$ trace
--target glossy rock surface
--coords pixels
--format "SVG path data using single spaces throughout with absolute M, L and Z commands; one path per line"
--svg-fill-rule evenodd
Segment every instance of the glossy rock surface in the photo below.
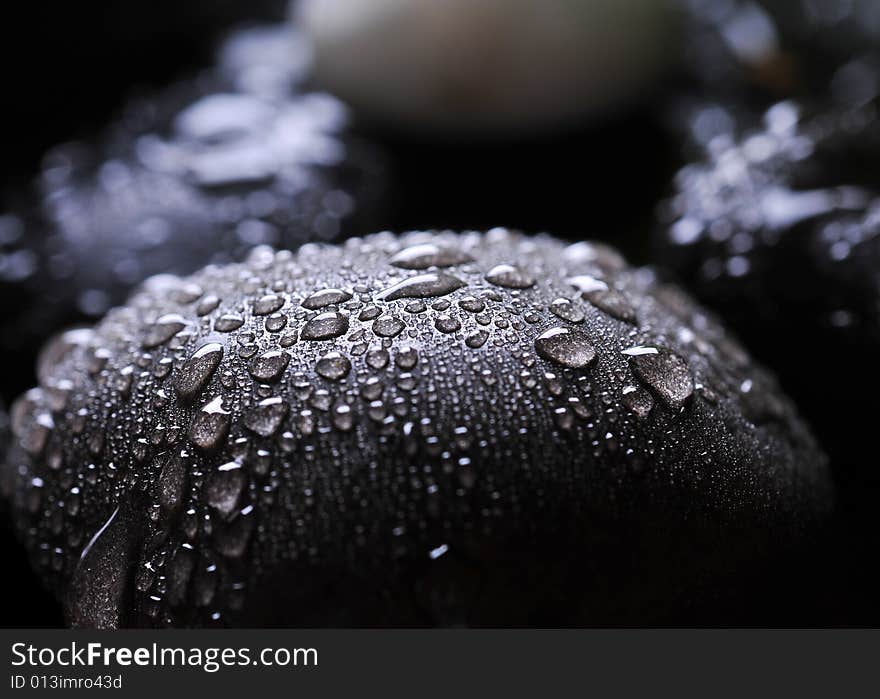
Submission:
M 520 235 L 496 228 L 488 233 L 380 234 L 334 246 L 306 245 L 296 254 L 259 248 L 242 264 L 210 267 L 187 278 L 159 277 L 90 330 L 63 335 L 43 352 L 40 385 L 22 396 L 11 411 L 15 440 L 1 481 L 34 564 L 65 605 L 73 626 L 212 625 L 561 625 L 674 623 L 703 608 L 702 620 L 723 616 L 718 602 L 768 558 L 797 544 L 830 507 L 830 490 L 822 454 L 770 375 L 753 363 L 711 316 L 647 269 L 632 269 L 608 246 Z M 593 303 L 572 279 L 589 276 L 615 291 L 634 311 L 624 320 Z M 288 322 L 276 333 L 253 307 L 268 295 Z M 444 268 L 405 269 L 394 262 L 418 259 L 427 247 Z M 488 273 L 501 265 L 515 267 L 530 286 Z M 238 329 L 218 332 L 217 323 L 230 314 L 243 319 Z M 302 304 L 317 294 L 340 301 L 313 310 Z M 177 332 L 156 345 L 156 323 L 167 329 L 170 317 Z M 554 313 L 564 298 L 581 312 Z M 212 311 L 196 312 L 209 295 Z M 405 283 L 432 274 L 434 282 Z

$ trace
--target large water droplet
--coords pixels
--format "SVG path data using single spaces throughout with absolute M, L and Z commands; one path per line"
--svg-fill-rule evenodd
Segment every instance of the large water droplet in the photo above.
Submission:
M 557 298 L 551 304 L 549 308 L 552 313 L 558 317 L 569 322 L 576 323 L 582 323 L 585 319 L 584 310 L 570 300 L 565 298 Z
M 181 399 L 188 401 L 194 399 L 207 385 L 222 359 L 224 351 L 223 346 L 218 343 L 208 343 L 197 350 L 186 362 L 175 377 L 174 384 L 176 390 Z
M 209 451 L 219 448 L 225 440 L 229 430 L 231 418 L 229 412 L 224 409 L 222 396 L 217 396 L 202 408 L 193 419 L 188 434 L 191 441 L 202 450 Z
M 465 344 L 470 348 L 474 349 L 482 347 L 489 337 L 489 333 L 484 330 L 480 329 L 470 332 L 465 339 Z
M 242 316 L 235 314 L 225 314 L 216 320 L 214 327 L 217 332 L 231 332 L 243 326 L 244 320 Z
M 431 267 L 447 267 L 472 261 L 471 256 L 457 249 L 438 245 L 431 243 L 410 246 L 393 255 L 389 260 L 390 264 L 404 269 L 421 270 Z
M 349 329 L 349 320 L 347 316 L 336 312 L 323 313 L 309 320 L 303 327 L 299 337 L 303 340 L 314 341 L 333 339 L 342 335 Z
M 376 294 L 375 299 L 390 301 L 405 298 L 423 298 L 444 296 L 466 285 L 464 281 L 448 273 L 438 272 L 419 275 L 405 279 Z
M 666 403 L 670 408 L 679 409 L 694 392 L 694 382 L 687 362 L 675 353 L 665 350 L 659 350 L 653 353 L 629 354 L 630 365 L 636 377 Z
M 241 465 L 237 462 L 230 462 L 219 466 L 211 473 L 205 488 L 205 496 L 206 502 L 224 517 L 228 517 L 238 509 L 241 496 L 246 480 Z
M 338 352 L 329 352 L 319 359 L 315 368 L 316 372 L 321 376 L 330 380 L 340 380 L 348 374 L 351 368 L 351 363 L 349 359 Z
M 454 333 L 461 329 L 461 323 L 455 318 L 445 314 L 439 314 L 435 320 L 435 326 L 438 331 L 445 333 Z
M 312 310 L 320 309 L 330 305 L 342 303 L 351 299 L 352 295 L 345 291 L 335 288 L 327 288 L 314 293 L 302 301 L 301 305 L 306 308 Z
M 167 460 L 161 472 L 158 487 L 158 501 L 163 510 L 167 513 L 177 513 L 182 506 L 188 466 L 186 452 L 178 452 L 172 454 Z
M 285 299 L 281 296 L 269 294 L 262 297 L 253 303 L 252 311 L 254 315 L 261 316 L 276 312 L 284 305 Z
M 280 397 L 271 397 L 261 401 L 253 408 L 247 414 L 244 418 L 244 426 L 261 437 L 270 437 L 276 433 L 289 412 L 289 405 Z
M 549 361 L 572 368 L 581 368 L 590 364 L 595 358 L 595 350 L 589 339 L 583 332 L 568 328 L 559 327 L 549 329 L 540 335 L 535 341 L 535 347 L 538 355 Z
M 268 383 L 277 381 L 285 371 L 290 361 L 290 355 L 285 352 L 274 350 L 263 353 L 250 364 L 249 369 L 250 374 L 256 379 L 263 382 Z
M 654 401 L 649 392 L 646 390 L 636 386 L 627 386 L 622 389 L 621 403 L 639 417 L 644 419 L 651 411 L 654 405 Z
M 604 281 L 588 275 L 578 275 L 565 280 L 580 292 L 583 299 L 587 300 L 593 305 L 611 316 L 623 321 L 635 324 L 637 320 L 636 312 L 632 305 L 623 294 L 612 288 Z
M 501 264 L 492 268 L 485 276 L 486 280 L 497 286 L 514 289 L 525 289 L 534 285 L 536 280 L 533 276 L 515 265 L 505 264 Z
M 379 336 L 384 337 L 394 337 L 404 330 L 406 326 L 404 322 L 395 316 L 389 315 L 383 315 L 374 321 L 372 327 L 374 333 Z
M 184 318 L 177 314 L 168 314 L 159 318 L 147 331 L 143 340 L 143 347 L 148 349 L 157 347 L 166 343 L 176 334 L 186 327 L 186 322 Z

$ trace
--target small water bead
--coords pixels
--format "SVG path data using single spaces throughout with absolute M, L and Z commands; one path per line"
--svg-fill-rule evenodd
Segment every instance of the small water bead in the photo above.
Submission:
M 193 419 L 188 432 L 189 439 L 199 448 L 205 451 L 213 451 L 220 447 L 225 440 L 229 430 L 231 419 L 229 411 L 224 409 L 222 396 L 217 396 L 204 406 L 200 410 Z
M 480 329 L 481 330 L 476 330 L 468 334 L 465 339 L 465 343 L 469 348 L 476 349 L 482 347 L 488 339 L 489 335 L 487 331 Z
M 254 378 L 260 381 L 269 383 L 278 381 L 286 369 L 290 361 L 290 356 L 288 353 L 276 350 L 272 350 L 262 354 L 253 361 L 249 366 L 248 371 Z
M 392 256 L 389 260 L 390 264 L 400 268 L 412 270 L 423 270 L 432 267 L 448 267 L 474 261 L 471 256 L 456 248 L 438 245 L 433 243 L 426 243 L 407 247 Z
M 427 306 L 424 301 L 420 300 L 416 300 L 411 302 L 406 305 L 404 310 L 408 313 L 413 314 L 419 314 L 424 312 L 427 310 Z
M 235 314 L 224 314 L 217 319 L 214 324 L 214 328 L 216 331 L 225 333 L 234 331 L 240 328 L 244 324 L 244 319 L 242 316 Z
M 513 289 L 526 289 L 532 287 L 536 282 L 534 276 L 517 266 L 509 264 L 501 264 L 494 267 L 485 275 L 485 279 L 496 286 Z
M 473 313 L 479 313 L 485 310 L 485 301 L 481 299 L 471 296 L 466 296 L 458 301 L 459 306 L 464 310 Z
M 582 323 L 585 319 L 584 311 L 570 300 L 565 298 L 557 298 L 550 304 L 549 308 L 552 313 L 563 320 L 574 323 Z
M 234 461 L 220 465 L 213 471 L 208 479 L 204 493 L 207 504 L 216 510 L 222 517 L 228 517 L 238 509 L 243 489 L 246 483 L 246 479 L 240 463 Z
M 338 352 L 333 351 L 326 354 L 317 361 L 315 368 L 316 372 L 321 376 L 329 380 L 337 381 L 345 377 L 351 371 L 351 362 L 347 357 Z
M 596 354 L 595 349 L 587 336 L 583 332 L 568 328 L 559 327 L 549 329 L 535 339 L 535 348 L 539 356 L 545 359 L 570 368 L 581 368 L 590 364 L 595 358 Z
M 187 401 L 194 399 L 207 385 L 222 360 L 224 349 L 220 343 L 208 343 L 199 348 L 186 362 L 175 377 L 174 388 L 181 399 Z
M 396 317 L 391 315 L 383 315 L 376 319 L 372 325 L 372 329 L 375 334 L 381 337 L 386 337 L 390 338 L 398 335 L 405 329 L 406 325 L 403 321 Z
M 338 312 L 327 312 L 318 315 L 308 321 L 303 327 L 300 333 L 300 339 L 308 341 L 322 341 L 332 339 L 339 337 L 348 331 L 349 327 L 349 320 L 348 316 Z
M 247 412 L 243 420 L 245 427 L 261 437 L 270 437 L 276 434 L 289 412 L 289 405 L 280 397 L 270 397 L 261 401 Z
M 694 381 L 687 363 L 684 359 L 671 351 L 654 348 L 655 352 L 629 353 L 629 362 L 634 374 L 645 386 L 651 390 L 672 409 L 680 409 L 688 398 L 694 393 Z
M 447 273 L 440 272 L 419 275 L 405 279 L 376 294 L 375 298 L 378 300 L 391 301 L 406 298 L 424 298 L 444 296 L 466 285 L 465 281 Z
M 339 304 L 352 299 L 352 294 L 340 289 L 334 288 L 327 288 L 314 293 L 302 301 L 301 306 L 310 310 L 318 310 L 334 304 Z
M 161 346 L 166 343 L 175 335 L 187 326 L 186 320 L 178 314 L 167 314 L 162 316 L 154 323 L 150 326 L 145 335 L 142 343 L 144 348 L 149 349 Z
M 461 328 L 461 323 L 457 319 L 445 314 L 441 314 L 436 317 L 435 322 L 435 326 L 438 331 L 449 334 L 459 331 Z

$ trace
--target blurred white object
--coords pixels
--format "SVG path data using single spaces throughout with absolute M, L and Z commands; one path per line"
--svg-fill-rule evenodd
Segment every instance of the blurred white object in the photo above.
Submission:
M 298 26 L 314 42 L 316 82 L 363 112 L 413 129 L 438 128 L 460 131 L 519 131 L 571 121 L 606 111 L 644 95 L 677 53 L 676 15 L 671 0 L 301 0 L 293 5 Z

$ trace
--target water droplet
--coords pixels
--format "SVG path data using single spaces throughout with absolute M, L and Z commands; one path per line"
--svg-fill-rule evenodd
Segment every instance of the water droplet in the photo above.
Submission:
M 679 409 L 692 394 L 694 390 L 694 382 L 687 362 L 675 353 L 664 350 L 651 353 L 630 354 L 629 359 L 633 372 L 637 378 L 657 395 L 672 409 Z
M 486 280 L 497 286 L 514 289 L 524 289 L 529 288 L 535 284 L 535 278 L 517 266 L 508 264 L 501 264 L 492 268 L 485 276 Z
M 279 332 L 287 325 L 287 317 L 279 313 L 273 313 L 265 320 L 265 327 L 267 331 L 272 333 Z
M 578 275 L 565 280 L 581 293 L 581 297 L 604 312 L 619 320 L 634 324 L 637 322 L 637 314 L 632 305 L 624 295 L 611 287 L 605 282 L 589 275 Z
M 143 340 L 143 347 L 147 349 L 158 347 L 166 343 L 175 335 L 186 327 L 186 322 L 184 318 L 177 314 L 168 314 L 159 318 L 147 331 Z
M 393 255 L 389 261 L 391 265 L 409 270 L 422 270 L 431 267 L 448 267 L 473 261 L 472 257 L 458 249 L 438 245 L 431 243 L 410 246 Z
M 285 299 L 281 296 L 269 294 L 262 297 L 253 303 L 252 310 L 253 314 L 257 316 L 267 315 L 278 311 L 285 303 Z
M 221 301 L 220 298 L 215 295 L 206 295 L 199 303 L 196 308 L 196 312 L 199 317 L 205 316 L 215 310 L 219 305 Z
M 585 319 L 585 315 L 582 309 L 568 299 L 562 298 L 557 298 L 551 304 L 549 308 L 552 313 L 563 320 L 574 323 L 582 323 Z
M 317 361 L 315 369 L 318 374 L 327 379 L 336 381 L 341 379 L 347 375 L 351 369 L 351 363 L 348 358 L 338 352 L 333 351 L 326 354 Z
M 224 517 L 228 517 L 238 509 L 241 496 L 246 480 L 241 465 L 237 462 L 229 462 L 219 466 L 211 473 L 205 488 L 205 496 L 206 502 Z
M 301 340 L 316 341 L 332 339 L 343 335 L 349 329 L 349 321 L 347 316 L 336 312 L 323 313 L 309 320 L 302 329 L 300 336 Z
M 261 401 L 253 408 L 247 414 L 244 418 L 244 426 L 261 437 L 270 437 L 276 433 L 289 412 L 289 405 L 279 397 L 271 397 Z
M 380 370 L 384 368 L 388 365 L 390 358 L 389 353 L 384 349 L 378 349 L 372 350 L 366 355 L 366 363 L 372 368 L 376 370 Z
M 465 339 L 465 344 L 469 347 L 474 349 L 482 347 L 489 337 L 489 333 L 485 330 L 479 329 L 468 334 Z
M 461 329 L 461 324 L 457 319 L 445 314 L 440 314 L 435 320 L 435 326 L 438 331 L 445 333 L 454 333 Z
M 223 408 L 222 396 L 217 396 L 204 406 L 193 419 L 188 434 L 191 441 L 202 450 L 209 451 L 219 448 L 225 440 L 230 426 L 230 413 Z
M 218 343 L 208 343 L 197 350 L 186 362 L 175 377 L 175 389 L 180 398 L 187 401 L 194 399 L 207 385 L 222 359 L 224 351 L 223 346 Z
M 379 300 L 391 301 L 404 298 L 423 298 L 443 296 L 465 286 L 465 282 L 455 276 L 442 272 L 419 275 L 405 279 L 376 294 L 375 298 Z
M 336 288 L 328 288 L 314 293 L 302 301 L 301 305 L 305 308 L 312 310 L 320 309 L 330 305 L 342 303 L 351 299 L 352 294 Z
M 459 306 L 464 310 L 473 313 L 482 313 L 485 309 L 485 302 L 481 299 L 476 298 L 472 296 L 468 296 L 459 300 Z
M 595 358 L 595 349 L 587 336 L 582 332 L 568 328 L 559 327 L 549 329 L 540 335 L 535 341 L 535 348 L 539 356 L 549 361 L 572 368 L 581 368 L 590 364 Z
M 249 373 L 256 379 L 266 383 L 270 383 L 279 380 L 289 364 L 290 359 L 290 355 L 282 351 L 273 350 L 264 353 L 255 359 L 249 366 Z
M 621 403 L 636 415 L 641 418 L 646 417 L 651 411 L 654 405 L 654 401 L 649 392 L 636 386 L 626 386 L 622 391 Z
M 163 510 L 167 513 L 176 513 L 182 506 L 188 468 L 188 463 L 185 452 L 175 452 L 168 459 L 162 469 L 159 480 L 158 501 Z
M 234 314 L 225 314 L 216 320 L 214 327 L 216 331 L 225 333 L 234 331 L 242 326 L 244 322 L 244 320 L 242 316 Z
M 406 325 L 403 321 L 396 317 L 391 315 L 383 315 L 374 321 L 372 327 L 374 333 L 379 336 L 384 337 L 394 337 L 404 330 Z
M 372 320 L 381 315 L 381 311 L 377 306 L 369 305 L 364 308 L 359 315 L 359 320 L 363 321 L 367 321 Z

